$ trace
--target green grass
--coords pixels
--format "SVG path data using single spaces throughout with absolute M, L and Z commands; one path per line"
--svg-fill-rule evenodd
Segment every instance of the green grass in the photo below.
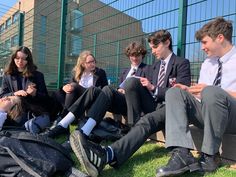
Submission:
M 107 165 L 100 175 L 99 177 L 155 177 L 156 173 L 156 169 L 164 165 L 168 162 L 169 157 L 170 157 L 167 150 L 162 146 L 155 143 L 151 142 L 146 142 L 129 160 L 117 169 L 115 169 Z M 209 174 L 205 175 L 205 176 L 210 177 L 236 177 L 236 170 L 234 170 L 230 169 L 227 165 L 224 165 L 219 168 L 216 172 Z M 81 167 L 76 157 L 73 153 L 71 153 L 72 157 L 75 162 L 75 167 L 81 170 L 81 171 L 85 171 Z M 200 177 L 204 175 L 199 174 L 195 172 L 196 173 L 187 173 L 183 175 L 180 176 L 182 177 Z M 62 139 L 58 140 L 62 142 Z M 73 132 L 73 127 L 72 130 Z

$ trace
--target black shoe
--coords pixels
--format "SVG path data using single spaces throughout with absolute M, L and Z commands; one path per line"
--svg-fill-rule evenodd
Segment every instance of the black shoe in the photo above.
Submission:
M 93 177 L 97 177 L 100 172 L 102 171 L 106 164 L 106 160 L 107 158 L 105 149 L 98 145 L 87 140 L 86 135 L 85 135 L 78 130 L 75 130 L 70 136 L 70 142 L 72 149 L 82 165 L 84 167 L 88 174 L 92 176 Z
M 220 163 L 220 158 L 219 154 L 213 155 L 208 155 L 204 153 L 202 153 L 200 158 L 199 160 L 199 164 L 201 168 L 200 171 L 201 172 L 205 173 L 206 172 L 213 172 L 219 167 Z
M 177 148 L 172 151 L 172 155 L 170 159 L 169 160 L 167 165 L 158 169 L 157 168 L 157 173 L 156 177 L 160 177 L 169 176 L 179 175 L 184 173 L 188 171 L 192 172 L 200 169 L 200 167 L 197 161 L 192 155 L 190 152 L 182 152 Z
M 65 176 L 68 177 L 90 177 L 86 174 L 85 174 L 79 170 L 73 167 L 71 168 L 66 172 Z
M 51 129 L 50 129 L 47 131 L 41 134 L 41 135 L 46 136 L 52 138 L 54 138 L 58 136 L 63 134 L 67 134 L 69 133 L 69 129 L 67 128 L 62 127 L 61 125 L 57 125 L 57 126 Z

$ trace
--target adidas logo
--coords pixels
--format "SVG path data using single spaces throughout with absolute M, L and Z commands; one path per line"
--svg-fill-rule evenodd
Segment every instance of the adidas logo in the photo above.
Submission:
M 101 158 L 97 156 L 97 154 L 90 150 L 90 160 L 98 169 L 100 167 L 101 163 Z

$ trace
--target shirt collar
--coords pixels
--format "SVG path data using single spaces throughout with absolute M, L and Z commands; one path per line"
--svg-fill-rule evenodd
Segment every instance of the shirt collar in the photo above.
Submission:
M 226 53 L 225 55 L 220 58 L 220 61 L 223 63 L 227 62 L 232 56 L 233 55 L 236 53 L 236 49 L 234 45 L 231 50 Z

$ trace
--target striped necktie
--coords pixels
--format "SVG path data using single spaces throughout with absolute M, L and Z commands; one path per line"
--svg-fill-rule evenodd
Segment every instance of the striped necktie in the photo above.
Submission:
M 217 74 L 213 83 L 214 86 L 218 86 L 221 87 L 221 83 L 222 73 L 222 61 L 221 63 L 220 59 L 218 59 L 218 70 Z
M 134 76 L 136 74 L 137 70 L 136 68 L 133 68 L 133 70 L 131 74 L 131 76 Z
M 158 78 L 157 86 L 160 87 L 163 85 L 165 76 L 165 63 L 166 65 L 165 61 L 162 60 L 161 63 L 160 70 Z

